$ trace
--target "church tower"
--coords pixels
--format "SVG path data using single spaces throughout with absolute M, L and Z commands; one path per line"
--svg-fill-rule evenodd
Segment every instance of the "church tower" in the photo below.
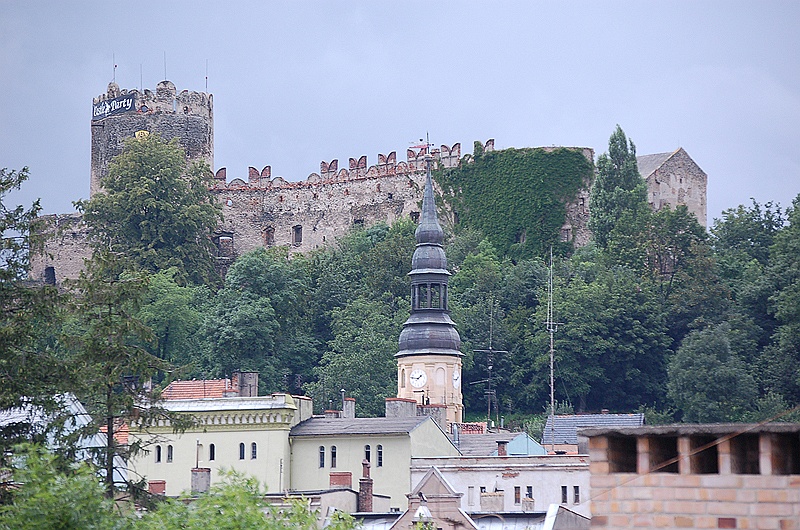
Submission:
M 462 422 L 463 406 L 461 371 L 463 355 L 460 351 L 460 337 L 449 314 L 448 301 L 448 279 L 447 262 L 443 246 L 444 234 L 437 217 L 431 175 L 432 156 L 426 154 L 426 177 L 420 222 L 415 233 L 417 243 L 412 260 L 411 280 L 412 300 L 411 315 L 405 323 L 399 339 L 399 352 L 395 355 L 398 365 L 398 398 L 412 399 L 423 405 L 445 405 L 447 423 Z

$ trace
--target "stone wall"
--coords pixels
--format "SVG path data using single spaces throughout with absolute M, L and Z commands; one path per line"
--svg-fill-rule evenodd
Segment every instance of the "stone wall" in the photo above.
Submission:
M 675 152 L 649 155 L 637 158 L 642 176 L 646 181 L 648 189 L 648 201 L 653 209 L 658 210 L 666 206 L 673 208 L 679 205 L 686 205 L 689 212 L 695 215 L 698 221 L 703 227 L 707 227 L 707 206 L 706 202 L 707 176 L 703 171 L 689 156 L 683 148 L 679 148 Z
M 589 437 L 592 507 L 592 526 L 606 528 L 739 528 L 800 529 L 800 424 L 772 424 L 764 426 L 735 426 L 727 425 L 626 429 L 621 433 L 603 433 Z

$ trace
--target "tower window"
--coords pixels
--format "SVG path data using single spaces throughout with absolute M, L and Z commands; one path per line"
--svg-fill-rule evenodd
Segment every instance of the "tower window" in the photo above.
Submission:
M 47 266 L 44 271 L 44 281 L 46 285 L 56 285 L 56 279 L 55 270 L 53 266 Z
M 430 285 L 430 307 L 433 308 L 437 308 L 437 309 L 441 307 L 441 286 L 437 284 Z

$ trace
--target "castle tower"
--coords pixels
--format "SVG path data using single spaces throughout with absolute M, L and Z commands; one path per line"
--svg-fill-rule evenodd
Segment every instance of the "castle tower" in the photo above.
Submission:
M 90 196 L 100 190 L 100 180 L 107 174 L 109 161 L 121 152 L 125 141 L 140 131 L 157 134 L 166 140 L 176 138 L 184 148 L 190 161 L 204 160 L 213 170 L 213 97 L 208 93 L 183 91 L 177 94 L 174 83 L 165 80 L 158 83 L 155 93 L 150 90 L 121 90 L 116 83 L 109 83 L 107 93 L 94 99 L 92 117 L 91 169 Z
M 417 245 L 413 255 L 411 272 L 412 304 L 411 315 L 405 323 L 399 339 L 399 352 L 395 355 L 398 365 L 398 398 L 413 399 L 424 405 L 445 405 L 447 423 L 462 422 L 463 404 L 461 385 L 461 365 L 460 338 L 448 309 L 448 279 L 447 262 L 443 246 L 444 233 L 437 219 L 431 176 L 432 156 L 426 155 L 426 174 L 421 219 L 415 234 Z

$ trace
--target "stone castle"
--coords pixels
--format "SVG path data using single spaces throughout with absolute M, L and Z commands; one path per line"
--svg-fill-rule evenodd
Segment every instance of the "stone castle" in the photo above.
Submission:
M 250 166 L 247 179 L 237 178 L 229 181 L 225 168 L 216 169 L 211 190 L 223 208 L 224 220 L 215 234 L 219 266 L 224 271 L 237 256 L 261 246 L 286 245 L 294 252 L 306 252 L 334 242 L 354 226 L 367 226 L 380 221 L 391 223 L 401 218 L 419 219 L 425 176 L 425 156 L 431 155 L 436 164 L 449 169 L 469 160 L 469 155 L 462 158 L 460 143 L 436 148 L 422 146 L 406 149 L 406 161 L 398 161 L 396 151 L 378 155 L 377 163 L 369 165 L 366 156 L 349 158 L 347 167 L 339 167 L 339 159 L 321 162 L 319 173 L 313 172 L 303 181 L 289 182 L 280 177 L 272 177 L 270 165 L 260 170 Z M 202 92 L 178 91 L 171 81 L 161 81 L 154 90 L 124 90 L 114 83 L 109 84 L 107 92 L 94 99 L 91 126 L 91 169 L 90 194 L 97 193 L 111 159 L 122 151 L 124 140 L 141 132 L 155 133 L 168 140 L 177 138 L 190 161 L 203 161 L 214 168 L 213 96 Z M 706 223 L 706 175 L 681 148 L 674 152 L 639 157 L 640 172 L 647 181 L 651 205 L 656 208 L 686 204 L 702 224 Z M 78 213 L 46 216 L 49 233 L 44 252 L 31 258 L 31 279 L 53 284 L 77 276 L 90 252 L 87 228 Z M 589 241 L 588 206 L 591 182 L 567 208 L 566 221 L 561 231 L 561 239 L 579 246 Z M 590 148 L 568 148 L 578 150 L 592 162 L 595 152 Z M 494 150 L 494 139 L 486 142 L 485 151 Z

